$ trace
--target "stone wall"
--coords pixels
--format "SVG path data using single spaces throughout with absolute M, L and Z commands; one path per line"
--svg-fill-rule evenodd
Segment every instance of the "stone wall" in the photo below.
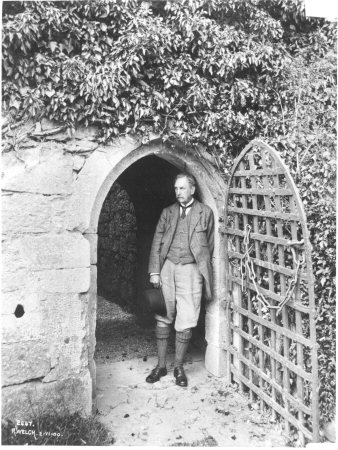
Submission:
M 136 281 L 136 224 L 135 209 L 126 191 L 116 182 L 112 187 L 103 204 L 99 219 L 98 232 L 98 257 L 97 261 L 98 273 L 97 286 L 99 294 L 122 305 L 128 306 L 131 310 L 135 309 Z
M 103 203 L 113 185 L 133 164 L 149 156 L 162 158 L 177 168 L 189 170 L 200 180 L 201 200 L 214 208 L 216 224 L 223 213 L 225 191 L 223 182 L 210 164 L 182 146 L 164 144 L 154 136 L 149 136 L 150 142 L 142 144 L 133 136 L 122 137 L 105 146 L 97 144 L 94 128 L 79 129 L 71 137 L 49 122 L 36 123 L 35 137 L 17 140 L 13 131 L 7 133 L 7 144 L 2 159 L 3 178 L 2 183 L 2 228 L 3 232 L 2 287 L 2 410 L 4 418 L 27 420 L 43 412 L 79 411 L 83 414 L 91 414 L 96 378 L 96 370 L 94 361 L 96 316 L 98 223 Z M 206 365 L 210 372 L 219 375 L 226 373 L 225 337 L 226 319 L 221 304 L 224 294 L 224 244 L 222 235 L 216 232 L 214 263 L 214 300 L 207 305 L 206 326 L 206 338 L 208 342 Z M 139 224 L 149 213 L 142 212 L 137 199 L 137 182 L 132 202 L 139 207 L 136 216 Z M 158 192 L 157 174 L 154 183 L 143 187 L 144 191 L 151 187 Z M 151 180 L 154 170 L 151 163 L 145 165 Z M 145 203 L 151 206 L 152 195 Z M 138 272 L 144 263 L 138 261 Z
M 66 221 L 69 214 L 68 203 L 73 191 L 74 183 L 86 160 L 99 145 L 93 141 L 95 130 L 78 130 L 71 140 L 65 133 L 44 138 L 43 142 L 27 139 L 21 147 L 3 155 L 2 230 L 3 234 L 2 287 L 2 407 L 4 416 L 14 418 L 23 417 L 29 419 L 36 410 L 31 405 L 39 405 L 40 411 L 52 409 L 82 410 L 86 415 L 91 412 L 92 382 L 89 369 L 89 342 L 85 342 L 91 325 L 84 311 L 89 302 L 88 295 L 90 284 L 90 244 L 81 232 L 67 228 Z M 47 131 L 54 126 L 46 121 L 41 124 L 41 131 Z

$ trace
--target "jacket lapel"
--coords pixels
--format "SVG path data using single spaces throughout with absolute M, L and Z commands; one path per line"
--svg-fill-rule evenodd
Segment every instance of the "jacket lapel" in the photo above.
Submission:
M 175 203 L 170 210 L 170 233 L 168 236 L 169 247 L 170 247 L 171 243 L 173 239 L 174 235 L 177 225 L 179 217 L 179 204 L 177 203 Z
M 200 219 L 201 213 L 202 213 L 202 209 L 199 202 L 196 200 L 195 199 L 189 215 L 187 216 L 191 215 L 190 217 L 189 230 L 189 240 L 191 236 L 191 235 Z

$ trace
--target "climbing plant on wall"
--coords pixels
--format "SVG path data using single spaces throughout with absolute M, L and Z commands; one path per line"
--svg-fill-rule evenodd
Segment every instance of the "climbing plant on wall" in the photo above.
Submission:
M 209 1 L 157 2 L 158 8 L 150 8 L 146 2 L 101 0 L 88 2 L 23 2 L 13 10 L 13 2 L 4 2 L 3 50 L 4 106 L 28 115 L 41 114 L 66 124 L 71 131 L 77 123 L 100 124 L 103 140 L 129 132 L 139 132 L 143 134 L 150 130 L 162 133 L 164 137 L 175 136 L 190 144 L 202 145 L 222 159 L 227 157 L 229 149 L 236 149 L 263 129 L 271 117 L 280 118 L 278 91 L 282 82 L 284 70 L 292 63 L 293 55 L 299 47 L 311 45 L 319 55 L 325 53 L 334 40 L 334 29 L 323 21 L 305 19 L 301 3 L 285 1 Z
M 331 407 L 335 404 L 336 366 L 335 358 L 336 352 L 336 296 L 335 283 L 336 249 L 335 235 L 336 231 L 336 111 L 335 99 L 336 95 L 335 81 L 336 77 L 336 54 L 330 53 L 322 57 L 315 58 L 307 64 L 306 50 L 299 52 L 292 65 L 286 71 L 286 95 L 295 100 L 293 104 L 283 101 L 279 107 L 283 118 L 283 131 L 277 134 L 271 130 L 271 143 L 277 148 L 288 165 L 299 189 L 306 210 L 308 227 L 310 231 L 315 280 L 317 336 L 319 346 L 320 398 L 323 418 L 331 417 L 332 412 Z
M 131 132 L 146 137 L 151 132 L 157 132 L 164 139 L 179 139 L 211 159 L 226 178 L 234 158 L 251 139 L 260 137 L 277 148 L 292 170 L 307 210 L 312 237 L 318 310 L 317 331 L 320 350 L 321 404 L 323 420 L 331 419 L 334 410 L 335 298 L 334 270 L 335 264 L 335 213 L 334 209 L 336 77 L 336 27 L 324 20 L 305 18 L 303 2 L 295 0 L 183 0 L 179 2 L 120 0 L 3 2 L 3 110 L 7 115 L 7 128 L 45 117 L 66 126 L 70 134 L 78 124 L 99 126 L 99 140 L 103 142 Z

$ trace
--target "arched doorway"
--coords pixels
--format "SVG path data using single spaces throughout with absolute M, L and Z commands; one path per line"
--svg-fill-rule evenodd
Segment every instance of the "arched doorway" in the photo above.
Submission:
M 133 309 L 140 313 L 145 309 L 142 303 L 142 292 L 146 285 L 148 277 L 147 272 L 148 261 L 151 243 L 157 222 L 162 209 L 175 201 L 172 185 L 172 180 L 179 171 L 177 167 L 158 157 L 159 156 L 150 155 L 142 158 L 131 164 L 118 178 L 114 185 L 118 183 L 128 196 L 133 207 L 136 224 L 135 243 L 136 262 L 135 273 L 136 277 L 134 290 L 135 294 Z
M 146 156 L 135 162 L 124 171 L 113 184 L 103 204 L 98 223 L 97 290 L 96 352 L 95 359 L 97 364 L 111 362 L 122 355 L 130 360 L 130 352 L 135 356 L 133 348 L 146 348 L 149 340 L 149 331 L 153 332 L 155 324 L 153 317 L 147 310 L 142 294 L 145 288 L 149 288 L 148 264 L 151 245 L 157 222 L 164 207 L 171 205 L 175 200 L 173 181 L 180 169 L 156 155 Z M 198 326 L 193 329 L 192 348 L 201 352 L 201 358 L 205 349 L 205 300 L 202 298 L 202 305 Z M 148 348 L 147 355 L 142 355 L 147 359 L 149 353 L 156 352 L 155 341 L 151 333 L 151 341 L 155 348 Z M 196 190 L 195 197 L 200 198 L 198 190 Z M 123 343 L 119 341 L 123 334 Z
M 174 145 L 164 144 L 159 140 L 152 141 L 146 145 L 141 145 L 135 140 L 131 138 L 119 139 L 114 145 L 99 148 L 89 157 L 77 180 L 74 193 L 71 200 L 68 228 L 81 231 L 90 244 L 91 262 L 90 260 L 91 276 L 88 304 L 86 308 L 88 327 L 88 363 L 95 393 L 96 370 L 93 357 L 95 349 L 96 301 L 97 289 L 97 236 L 99 217 L 103 203 L 112 186 L 118 179 L 128 185 L 133 196 L 137 197 L 137 184 L 133 187 L 131 182 L 142 167 L 143 172 L 150 171 L 149 177 L 158 177 L 158 171 L 166 167 L 168 171 L 168 175 L 166 183 L 172 180 L 171 175 L 180 170 L 186 170 L 192 173 L 197 181 L 200 200 L 211 207 L 214 213 L 216 230 L 215 237 L 215 248 L 213 260 L 214 283 L 213 290 L 213 301 L 206 305 L 205 330 L 205 336 L 207 343 L 205 358 L 205 365 L 208 371 L 217 376 L 222 376 L 226 374 L 226 357 L 225 353 L 226 325 L 226 317 L 222 302 L 225 297 L 224 254 L 223 235 L 217 232 L 219 224 L 224 221 L 224 211 L 226 186 L 214 167 L 209 162 L 180 144 Z M 165 205 L 162 199 L 158 204 L 156 211 L 148 214 L 146 210 L 139 212 L 147 224 L 150 219 L 153 228 L 155 226 L 159 212 Z M 147 239 L 151 239 L 154 230 L 150 228 L 147 232 Z M 140 273 L 145 270 L 145 262 L 141 262 L 140 267 Z M 166 200 L 169 204 L 173 200 L 168 197 Z M 157 186 L 158 182 L 153 182 L 152 186 Z M 145 204 L 145 200 L 140 201 Z

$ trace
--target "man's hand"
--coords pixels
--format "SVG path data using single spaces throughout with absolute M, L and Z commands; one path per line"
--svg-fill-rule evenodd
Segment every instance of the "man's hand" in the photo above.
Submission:
M 160 286 L 160 275 L 156 274 L 152 274 L 154 275 L 150 275 L 150 283 L 152 284 L 154 288 L 159 288 Z

